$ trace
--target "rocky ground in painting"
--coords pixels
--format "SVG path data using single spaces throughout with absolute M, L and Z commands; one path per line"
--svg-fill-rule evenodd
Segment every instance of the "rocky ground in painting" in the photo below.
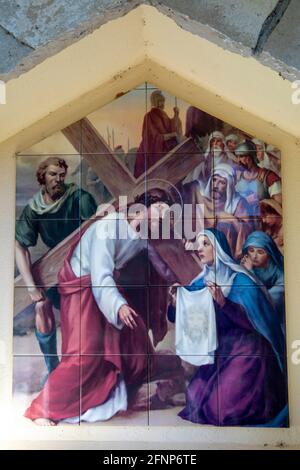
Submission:
M 137 389 L 132 391 L 129 400 L 129 410 L 119 414 L 106 424 L 126 424 L 135 425 L 148 423 L 148 414 L 151 413 L 151 423 L 155 424 L 179 424 L 183 421 L 176 415 L 185 404 L 185 393 L 186 381 L 192 372 L 174 353 L 172 346 L 174 342 L 174 326 L 169 324 L 169 331 L 163 342 L 159 343 L 156 349 L 159 356 L 158 366 L 151 378 L 149 383 L 145 383 Z M 31 401 L 41 389 L 46 378 L 46 368 L 42 357 L 34 334 L 32 312 L 29 310 L 21 315 L 15 324 L 14 351 L 19 353 L 14 358 L 14 400 L 15 416 L 20 418 Z M 60 327 L 57 331 L 59 351 L 61 346 L 61 338 Z

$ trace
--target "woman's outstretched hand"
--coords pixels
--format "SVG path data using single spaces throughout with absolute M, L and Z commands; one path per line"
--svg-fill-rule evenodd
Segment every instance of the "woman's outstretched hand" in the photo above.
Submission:
M 120 308 L 118 312 L 119 317 L 122 322 L 131 329 L 135 329 L 137 327 L 137 323 L 136 323 L 134 318 L 138 317 L 138 314 L 130 307 L 126 304 L 125 304 L 120 307 Z

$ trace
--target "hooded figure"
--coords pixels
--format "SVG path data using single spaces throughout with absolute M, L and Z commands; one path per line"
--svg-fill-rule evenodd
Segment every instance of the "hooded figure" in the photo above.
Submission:
M 237 163 L 237 158 L 235 154 L 235 150 L 240 140 L 237 134 L 230 134 L 226 136 L 226 145 L 228 149 L 228 157 L 235 163 Z
M 282 206 L 278 202 L 273 199 L 264 199 L 260 201 L 260 205 L 262 224 L 262 230 L 266 233 L 273 239 L 276 244 L 279 250 L 283 255 L 284 247 L 283 229 L 282 222 Z
M 204 184 L 206 183 L 211 174 L 214 167 L 215 166 L 222 163 L 228 163 L 226 164 L 234 163 L 230 159 L 227 154 L 228 149 L 227 148 L 225 138 L 223 133 L 219 131 L 215 131 L 210 134 L 208 142 L 207 149 L 204 155 L 204 160 L 188 175 L 184 181 L 186 183 L 191 182 L 197 180 Z
M 281 178 L 281 153 L 279 149 L 270 144 L 266 147 L 266 152 L 268 156 L 270 163 L 270 169 L 280 176 Z
M 265 288 L 259 285 L 254 276 L 232 259 L 229 247 L 224 234 L 214 229 L 208 229 L 199 234 L 198 241 L 200 248 L 198 252 L 204 266 L 203 270 L 188 287 L 179 287 L 180 295 L 177 294 L 176 321 L 180 324 L 180 328 L 176 328 L 176 347 L 180 347 L 179 353 L 185 360 L 195 364 L 194 358 L 202 355 L 202 361 L 186 390 L 186 406 L 179 414 L 182 418 L 196 423 L 229 426 L 233 425 L 282 427 L 288 425 L 285 365 L 284 355 L 285 351 L 284 337 L 278 319 Z M 199 313 L 202 338 L 195 338 L 193 349 L 184 350 L 185 341 L 181 337 L 190 330 L 198 331 L 196 309 Z M 180 303 L 187 293 L 190 306 L 194 295 L 193 322 L 193 329 L 185 327 L 189 320 L 190 309 L 183 310 Z M 205 249 L 210 249 L 213 254 L 213 263 L 204 263 Z M 205 333 L 208 339 L 206 351 L 204 337 Z M 203 298 L 197 299 L 201 290 Z M 206 323 L 202 318 L 204 312 Z
M 228 216 L 233 216 L 237 213 L 246 217 L 250 214 L 247 211 L 248 205 L 246 201 L 235 189 L 236 180 L 236 176 L 234 168 L 228 164 L 224 163 L 220 163 L 215 165 L 211 175 L 204 189 L 203 194 L 206 198 L 214 199 L 215 211 L 221 210 L 222 212 L 226 212 Z M 226 194 L 224 198 L 217 199 L 215 193 L 219 188 L 214 188 L 213 181 L 215 176 L 219 176 L 227 181 L 226 190 Z
M 267 288 L 279 317 L 280 322 L 284 330 L 284 273 L 283 256 L 270 236 L 262 231 L 255 231 L 248 236 L 243 247 L 243 255 L 249 257 L 251 271 L 261 282 Z M 251 259 L 254 255 L 256 249 L 264 250 L 267 255 L 264 265 L 255 259 L 253 264 Z
M 254 138 L 253 137 L 252 142 L 255 144 L 257 157 L 259 162 L 258 165 L 260 168 L 264 168 L 266 169 L 273 170 L 269 157 L 266 151 L 266 146 L 264 142 L 258 139 Z
M 236 176 L 234 168 L 228 164 L 223 163 L 216 165 L 206 184 L 202 184 L 199 180 L 183 185 L 182 190 L 183 201 L 187 204 L 191 204 L 193 208 L 198 204 L 202 204 L 204 208 L 205 227 L 210 227 L 210 222 L 217 218 L 218 227 L 226 236 L 228 242 L 235 257 L 239 257 L 241 254 L 242 247 L 248 234 L 254 229 L 253 221 L 249 219 L 250 207 L 246 200 L 235 190 Z

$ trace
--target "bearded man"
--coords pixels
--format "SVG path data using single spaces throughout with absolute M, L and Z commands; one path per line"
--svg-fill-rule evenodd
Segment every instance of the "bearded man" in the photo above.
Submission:
M 204 155 L 204 160 L 185 178 L 184 182 L 187 183 L 197 180 L 204 184 L 207 182 L 211 175 L 214 167 L 219 164 L 224 163 L 229 164 L 233 164 L 232 160 L 228 156 L 226 143 L 223 133 L 218 131 L 215 131 L 210 134 L 207 149 Z
M 148 248 L 148 231 L 155 234 L 161 222 L 168 212 L 171 201 L 170 196 L 164 190 L 154 188 L 145 194 L 137 197 L 133 206 L 125 208 L 124 212 L 116 211 L 90 221 L 74 240 L 67 254 L 62 268 L 58 276 L 61 301 L 62 359 L 58 367 L 51 373 L 43 389 L 27 410 L 25 416 L 33 420 L 40 425 L 53 425 L 60 421 L 72 423 L 83 421 L 91 422 L 107 420 L 119 412 L 128 410 L 128 398 L 131 388 L 147 381 L 148 354 L 151 354 L 152 362 L 156 362 L 154 345 L 163 338 L 167 331 L 166 312 L 167 306 L 166 302 L 154 311 L 151 299 L 149 305 L 143 289 L 120 285 L 121 272 L 131 270 L 130 262 Z M 152 249 L 149 253 L 149 258 L 157 271 L 159 266 L 164 278 L 174 283 L 176 277 L 161 259 L 158 265 L 159 256 Z M 148 328 L 152 330 L 153 344 L 148 335 Z M 156 277 L 156 286 L 161 286 L 159 277 Z M 135 271 L 135 279 L 140 278 L 140 272 Z
M 138 177 L 146 171 L 145 165 L 148 168 L 153 165 L 174 148 L 180 141 L 182 137 L 182 125 L 179 116 L 179 109 L 174 106 L 174 116 L 170 119 L 164 110 L 165 104 L 165 98 L 160 90 L 156 90 L 150 95 L 152 109 L 144 116 L 142 135 L 142 140 L 138 150 L 135 166 L 134 176 Z
M 59 309 L 59 297 L 56 287 L 45 290 L 37 285 L 32 273 L 32 268 L 29 247 L 35 246 L 39 236 L 48 248 L 52 249 L 76 229 L 86 219 L 90 218 L 96 211 L 97 207 L 95 201 L 91 195 L 74 184 L 65 184 L 68 166 L 63 158 L 56 157 L 49 157 L 39 165 L 36 174 L 37 180 L 41 188 L 33 197 L 24 208 L 16 225 L 16 264 L 30 295 L 31 299 L 35 304 L 35 310 L 36 336 L 45 359 L 46 364 L 49 374 L 59 363 L 57 354 L 55 321 L 52 305 Z
M 225 234 L 232 251 L 235 257 L 240 257 L 243 244 L 247 236 L 253 228 L 253 223 L 249 219 L 250 207 L 246 200 L 235 190 L 236 178 L 235 171 L 232 166 L 223 163 L 216 165 L 207 183 L 203 184 L 197 180 L 183 185 L 182 190 L 183 200 L 185 204 L 192 204 L 194 217 L 197 217 L 195 213 L 196 205 L 203 205 L 204 211 L 205 227 L 214 227 L 216 219 L 219 229 Z

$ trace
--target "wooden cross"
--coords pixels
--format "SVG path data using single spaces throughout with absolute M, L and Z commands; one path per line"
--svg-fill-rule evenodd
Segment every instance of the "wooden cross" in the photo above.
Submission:
M 113 203 L 119 196 L 132 194 L 134 190 L 145 178 L 152 179 L 164 179 L 175 185 L 184 179 L 186 175 L 196 167 L 203 158 L 192 139 L 188 138 L 178 145 L 144 173 L 137 178 L 133 176 L 119 157 L 115 155 L 98 132 L 87 118 L 85 118 L 61 130 L 80 155 L 81 153 L 97 175 L 113 196 Z M 189 283 L 199 271 L 199 265 L 191 253 L 185 251 L 183 245 L 180 240 L 174 240 L 167 250 L 165 241 L 155 241 L 154 246 L 157 251 L 176 276 L 181 284 Z M 62 266 L 67 251 L 79 229 L 71 234 L 32 265 L 32 271 L 34 279 L 37 285 L 50 287 L 57 284 L 57 275 Z M 26 290 L 18 287 L 24 287 L 22 277 L 18 276 L 15 280 L 15 302 L 14 315 L 16 315 L 33 302 Z M 87 223 L 83 222 L 82 227 Z

